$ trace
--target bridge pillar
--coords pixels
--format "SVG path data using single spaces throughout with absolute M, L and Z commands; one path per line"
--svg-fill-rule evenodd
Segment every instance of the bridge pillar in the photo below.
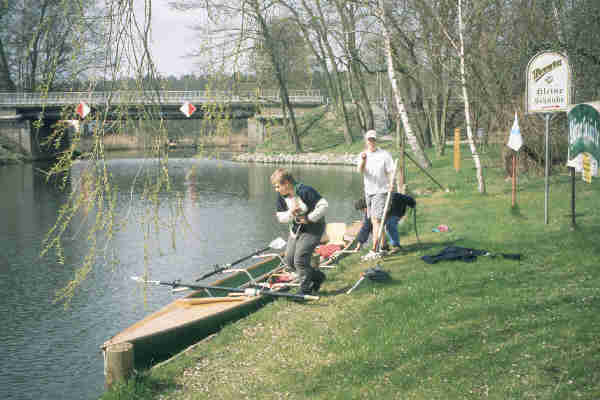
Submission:
M 35 156 L 32 145 L 31 134 L 31 125 L 30 121 L 21 119 L 21 116 L 17 113 L 15 108 L 0 108 L 0 135 L 7 139 L 16 147 L 18 151 L 31 158 L 35 158 Z
M 254 146 L 258 144 L 262 144 L 264 141 L 266 133 L 266 122 L 264 118 L 256 117 L 248 118 L 248 146 Z

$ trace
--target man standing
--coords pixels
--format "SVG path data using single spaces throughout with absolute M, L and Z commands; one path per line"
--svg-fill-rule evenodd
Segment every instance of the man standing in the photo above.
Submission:
M 317 269 L 312 268 L 311 261 L 313 253 L 325 230 L 325 216 L 328 206 L 327 201 L 312 187 L 301 183 L 297 183 L 291 173 L 285 169 L 279 168 L 271 175 L 271 183 L 278 194 L 276 210 L 276 217 L 280 223 L 288 223 L 290 227 L 290 232 L 286 250 L 285 258 L 287 265 L 297 270 L 300 280 L 299 295 L 306 295 L 318 291 L 325 278 L 325 274 Z
M 388 151 L 378 148 L 376 143 L 377 135 L 375 130 L 370 130 L 365 133 L 366 150 L 360 153 L 358 164 L 359 173 L 363 174 L 365 198 L 367 203 L 367 216 L 370 220 L 372 224 L 373 236 L 373 252 L 377 252 L 378 237 L 383 217 L 387 192 L 391 190 L 390 183 L 394 168 L 392 156 Z

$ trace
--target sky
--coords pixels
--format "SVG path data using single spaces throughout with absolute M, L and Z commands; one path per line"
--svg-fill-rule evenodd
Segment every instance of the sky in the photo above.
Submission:
M 152 50 L 155 63 L 159 72 L 164 76 L 173 75 L 179 76 L 194 72 L 194 61 L 188 58 L 184 58 L 186 53 L 193 50 L 193 45 L 195 38 L 195 34 L 190 27 L 197 19 L 192 15 L 173 10 L 168 5 L 168 0 L 154 0 L 152 3 Z

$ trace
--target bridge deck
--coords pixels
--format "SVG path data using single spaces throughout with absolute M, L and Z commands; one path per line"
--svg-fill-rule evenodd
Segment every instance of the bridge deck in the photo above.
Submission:
M 240 93 L 221 91 L 114 91 L 110 92 L 58 92 L 38 93 L 16 92 L 0 92 L 0 106 L 18 107 L 23 106 L 51 106 L 72 105 L 84 102 L 90 105 L 179 105 L 188 102 L 194 104 L 204 104 L 208 103 L 233 105 L 234 104 L 252 104 L 259 103 L 263 104 L 276 103 L 282 103 L 279 94 L 273 91 L 258 95 L 250 92 Z M 301 104 L 323 104 L 324 100 L 319 90 L 308 90 L 304 91 L 291 91 L 289 96 L 292 103 Z

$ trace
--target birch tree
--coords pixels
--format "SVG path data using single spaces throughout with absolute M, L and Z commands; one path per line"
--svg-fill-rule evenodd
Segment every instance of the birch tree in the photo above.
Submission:
M 480 193 L 485 193 L 486 191 L 482 165 L 474 140 L 471 125 L 470 105 L 469 100 L 465 68 L 464 28 L 463 15 L 462 0 L 457 0 L 458 22 L 458 32 L 459 40 L 457 44 L 448 34 L 448 38 L 456 50 L 457 51 L 460 63 L 460 78 L 463 98 L 465 118 L 465 122 L 468 140 L 469 145 L 475 165 L 478 184 L 478 189 Z
M 404 104 L 404 102 L 399 85 L 394 60 L 395 59 L 393 51 L 391 34 L 388 23 L 387 11 L 384 4 L 384 0 L 379 0 L 378 13 L 381 19 L 381 23 L 383 32 L 386 56 L 387 56 L 387 64 L 388 74 L 394 96 L 395 102 L 407 141 L 421 167 L 426 168 L 431 168 L 431 163 L 419 143 L 416 136 L 413 132 Z

